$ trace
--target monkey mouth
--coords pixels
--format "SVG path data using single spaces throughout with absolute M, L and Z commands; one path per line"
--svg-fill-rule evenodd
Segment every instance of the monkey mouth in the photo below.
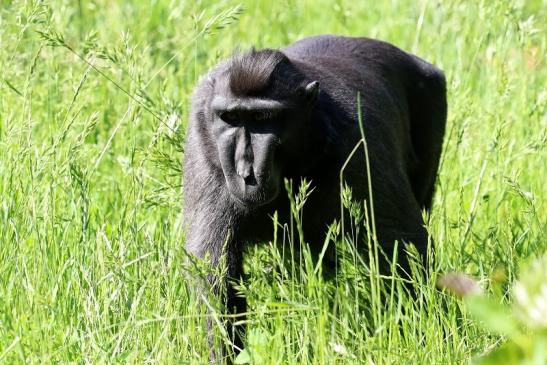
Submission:
M 235 176 L 231 179 L 227 179 L 228 185 L 228 189 L 237 202 L 247 208 L 257 208 L 265 205 L 273 201 L 279 195 L 279 188 L 270 176 L 266 179 L 261 176 L 257 177 L 253 174 L 250 175 L 244 178 L 238 175 Z
M 257 208 L 268 204 L 272 202 L 277 196 L 277 194 L 265 195 L 260 194 L 252 195 L 246 195 L 242 197 L 234 194 L 232 194 L 236 201 L 240 204 L 247 208 Z

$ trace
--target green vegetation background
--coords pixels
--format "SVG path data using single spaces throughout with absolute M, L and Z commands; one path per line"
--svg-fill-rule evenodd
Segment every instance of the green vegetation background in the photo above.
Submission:
M 477 277 L 488 290 L 492 274 L 498 266 L 505 268 L 509 282 L 513 281 L 522 260 L 546 251 L 546 92 L 545 44 L 546 5 L 544 1 L 435 1 L 431 0 L 355 1 L 247 1 L 16 1 L 2 0 L 0 12 L 0 363 L 206 363 L 209 349 L 203 328 L 203 312 L 186 288 L 184 237 L 181 227 L 181 171 L 183 131 L 186 127 L 190 95 L 200 75 L 238 47 L 279 47 L 309 35 L 329 33 L 380 38 L 420 56 L 444 69 L 448 80 L 449 113 L 445 147 L 430 224 L 438 259 L 431 271 L 461 270 Z M 422 283 L 416 301 L 403 296 L 393 298 L 384 310 L 358 262 L 345 262 L 341 280 L 328 283 L 306 266 L 286 275 L 268 269 L 277 264 L 277 250 L 270 246 L 252 253 L 246 265 L 251 272 L 248 283 L 241 288 L 250 302 L 248 353 L 253 363 L 461 364 L 498 346 L 504 339 L 485 330 L 465 312 L 464 304 Z

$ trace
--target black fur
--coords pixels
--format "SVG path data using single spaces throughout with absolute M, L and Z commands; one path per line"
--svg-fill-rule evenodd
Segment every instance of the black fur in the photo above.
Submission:
M 446 95 L 444 74 L 434 66 L 387 43 L 371 39 L 330 36 L 319 36 L 301 40 L 279 51 L 265 50 L 241 54 L 217 66 L 195 90 L 185 152 L 184 177 L 184 208 L 188 250 L 200 258 L 207 255 L 215 265 L 225 253 L 229 277 L 237 279 L 242 276 L 242 254 L 245 243 L 270 239 L 273 231 L 269 214 L 276 210 L 282 215 L 288 213 L 288 201 L 282 187 L 283 178 L 291 178 L 297 183 L 302 177 L 312 181 L 315 188 L 304 209 L 304 231 L 307 242 L 316 247 L 322 244 L 327 225 L 339 216 L 339 170 L 360 137 L 356 95 L 360 94 L 364 129 L 368 146 L 377 237 L 384 251 L 390 256 L 395 242 L 413 242 L 425 260 L 428 240 L 421 212 L 430 208 L 441 150 L 446 118 Z M 344 179 L 352 189 L 354 198 L 361 200 L 369 198 L 364 156 L 361 148 L 348 165 Z M 238 312 L 245 311 L 245 300 L 236 296 L 233 289 L 228 285 L 227 302 L 228 310 Z M 403 245 L 399 245 L 399 262 L 403 270 L 409 268 Z M 265 102 L 272 102 L 272 114 L 252 114 L 269 108 Z
M 257 94 L 268 86 L 271 79 L 271 75 L 277 66 L 284 61 L 288 61 L 286 57 L 282 52 L 271 50 L 257 51 L 253 49 L 249 54 L 240 54 L 235 56 L 230 60 L 229 67 L 230 90 L 236 95 L 241 96 L 248 96 Z

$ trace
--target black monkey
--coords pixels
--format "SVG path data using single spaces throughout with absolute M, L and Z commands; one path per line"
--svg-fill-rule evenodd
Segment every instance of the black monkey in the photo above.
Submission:
M 242 274 L 242 254 L 245 243 L 264 241 L 272 237 L 271 213 L 276 210 L 282 214 L 287 212 L 289 203 L 282 184 L 285 177 L 299 183 L 301 177 L 313 182 L 315 189 L 304 209 L 304 234 L 311 246 L 322 244 L 327 225 L 339 216 L 339 170 L 361 137 L 358 120 L 357 97 L 359 92 L 364 130 L 368 146 L 377 238 L 387 255 L 392 255 L 395 240 L 401 243 L 413 242 L 425 261 L 428 239 L 421 212 L 430 208 L 441 151 L 447 113 L 445 78 L 438 68 L 385 42 L 364 38 L 352 38 L 326 35 L 304 39 L 281 50 L 265 49 L 237 55 L 214 68 L 195 90 L 185 150 L 184 175 L 184 208 L 188 251 L 199 257 L 207 257 L 216 265 L 225 254 L 229 278 L 239 279 Z M 369 198 L 363 149 L 351 159 L 344 176 L 346 182 L 352 189 L 354 198 L 361 200 Z M 229 284 L 226 295 L 228 311 L 245 311 L 245 300 L 235 295 Z M 403 270 L 409 267 L 402 243 L 398 248 L 399 263 Z M 236 336 L 236 346 L 241 340 Z

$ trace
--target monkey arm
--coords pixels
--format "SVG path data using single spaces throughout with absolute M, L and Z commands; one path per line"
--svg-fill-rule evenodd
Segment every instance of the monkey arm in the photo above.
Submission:
M 215 272 L 208 274 L 204 281 L 198 277 L 191 278 L 190 286 L 200 299 L 208 301 L 214 297 L 224 303 L 228 314 L 237 314 L 246 312 L 246 302 L 244 298 L 238 296 L 232 283 L 241 279 L 243 273 L 242 262 L 242 243 L 237 239 L 238 215 L 229 194 L 222 185 L 213 183 L 210 178 L 206 178 L 202 169 L 199 174 L 192 174 L 195 178 L 186 182 L 192 181 L 192 187 L 186 187 L 185 202 L 186 248 L 189 253 L 201 259 L 207 260 Z M 212 317 L 208 316 L 206 323 L 211 345 L 211 351 L 210 358 L 213 362 L 231 352 L 222 347 L 215 353 L 214 337 L 212 330 L 214 323 Z M 234 332 L 233 321 L 241 319 L 230 317 L 225 325 L 225 329 L 236 350 L 243 347 L 241 337 Z M 191 169 L 188 164 L 186 168 Z

